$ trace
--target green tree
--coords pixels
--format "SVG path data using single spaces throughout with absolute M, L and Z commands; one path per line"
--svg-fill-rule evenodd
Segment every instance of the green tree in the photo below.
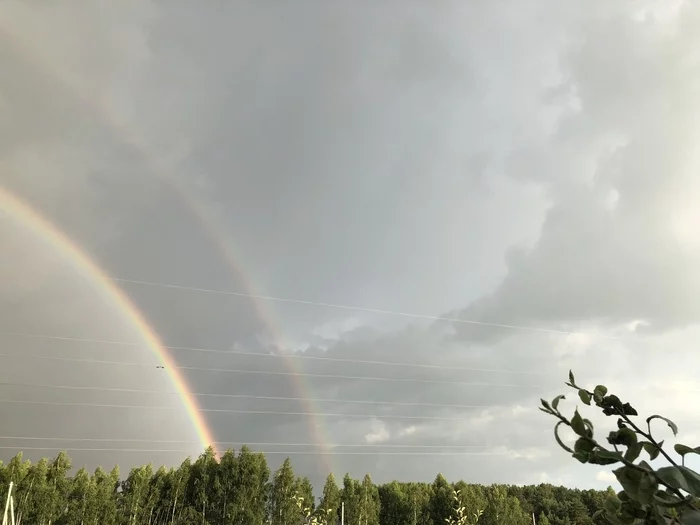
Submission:
M 162 496 L 169 472 L 162 465 L 151 478 L 148 485 L 144 504 L 143 515 L 145 522 L 150 524 L 162 517 L 165 513 L 163 506 Z
M 486 488 L 485 492 L 487 503 L 482 516 L 479 522 L 482 525 L 499 525 L 506 522 L 510 525 L 526 525 L 532 520 L 523 511 L 517 498 L 508 495 L 506 487 L 502 485 L 493 485 Z
M 346 524 L 357 524 L 359 519 L 359 484 L 347 472 L 343 479 L 343 486 L 341 490 L 341 501 L 344 502 Z
M 304 501 L 305 507 L 310 509 L 311 513 L 314 513 L 315 509 L 315 504 L 314 500 L 313 487 L 308 477 L 301 477 L 296 479 L 294 488 L 294 492 L 297 497 L 301 497 Z
M 281 466 L 274 474 L 272 483 L 270 488 L 269 505 L 269 513 L 271 525 L 286 525 L 295 524 L 301 522 L 302 514 L 294 498 L 296 496 L 295 489 L 297 488 L 296 479 L 292 467 L 290 459 L 286 458 Z
M 48 474 L 50 466 L 48 459 L 43 458 L 34 465 L 31 465 L 19 486 L 17 493 L 17 499 L 20 503 L 18 510 L 18 518 L 22 518 L 23 521 L 31 523 L 47 523 L 51 517 L 52 507 L 54 503 L 52 491 L 48 481 Z
M 66 514 L 62 523 L 69 525 L 76 525 L 85 523 L 87 517 L 89 519 L 88 513 L 91 509 L 92 501 L 94 498 L 94 485 L 89 473 L 84 468 L 80 468 L 71 481 L 71 488 L 67 500 L 67 509 Z
M 326 516 L 327 518 L 328 525 L 335 525 L 336 522 L 339 515 L 341 503 L 339 486 L 338 487 L 333 473 L 330 473 L 327 477 L 324 485 L 322 495 L 317 514 L 320 516 Z
M 454 489 L 457 494 L 459 506 L 463 508 L 467 518 L 466 523 L 473 525 L 479 521 L 486 507 L 487 503 L 483 488 L 479 485 L 469 484 L 461 481 L 454 484 Z
M 381 503 L 380 512 L 380 523 L 383 525 L 402 525 L 411 524 L 414 516 L 412 505 L 408 495 L 398 482 L 394 481 L 390 483 L 379 487 L 379 495 Z
M 377 487 L 373 483 L 369 474 L 366 474 L 358 490 L 356 490 L 358 511 L 358 525 L 379 525 L 380 507 L 379 495 Z
M 237 460 L 238 467 L 235 484 L 236 488 L 231 505 L 232 521 L 233 525 L 261 525 L 267 522 L 268 481 L 270 474 L 264 455 L 252 453 L 248 447 L 243 446 L 240 451 Z
M 432 485 L 423 483 L 410 483 L 404 486 L 411 508 L 410 525 L 433 525 L 431 514 Z
M 153 472 L 151 463 L 145 466 L 132 468 L 127 478 L 122 484 L 122 492 L 123 512 L 127 524 L 133 525 L 140 523 L 142 514 L 143 515 L 148 493 L 148 489 Z
M 186 458 L 177 470 L 173 471 L 168 484 L 169 491 L 168 496 L 170 509 L 169 514 L 171 524 L 176 523 L 181 523 L 187 508 L 187 488 L 190 484 L 190 480 L 192 465 L 190 458 Z
M 189 481 L 188 493 L 191 504 L 199 515 L 198 522 L 202 525 L 208 523 L 206 519 L 210 496 L 214 496 L 216 492 L 215 487 L 218 465 L 213 447 L 208 447 L 199 457 L 192 466 Z
M 325 512 L 322 516 L 316 514 L 315 509 L 313 490 L 310 480 L 306 477 L 301 477 L 296 479 L 294 487 L 294 494 L 292 497 L 300 512 L 301 522 L 310 525 L 327 525 Z
M 453 489 L 442 474 L 438 474 L 432 485 L 430 504 L 430 515 L 434 524 L 443 524 L 453 515 Z
M 225 452 L 221 458 L 219 466 L 219 481 L 221 489 L 221 499 L 220 503 L 221 507 L 221 523 L 228 525 L 233 523 L 233 514 L 231 511 L 231 502 L 236 489 L 236 485 L 238 468 L 238 460 L 233 450 L 230 449 Z
M 337 525 L 329 517 L 336 518 L 340 499 L 346 503 L 346 524 L 353 525 L 441 525 L 430 516 L 444 510 L 450 523 L 488 525 L 529 525 L 533 513 L 539 517 L 539 525 L 608 525 L 604 515 L 598 512 L 613 498 L 619 499 L 610 488 L 606 491 L 584 491 L 548 485 L 522 487 L 499 485 L 487 487 L 460 481 L 451 486 L 439 475 L 433 484 L 393 482 L 377 487 L 368 475 L 360 482 L 346 475 L 340 492 L 333 477 L 328 475 L 318 511 L 313 515 L 313 491 L 308 478 L 295 477 L 289 460 L 281 466 L 271 484 L 265 456 L 243 447 L 238 456 L 228 450 L 219 462 L 210 451 L 205 451 L 194 464 L 187 458 L 178 469 L 159 468 L 154 474 L 150 465 L 133 468 L 125 480 L 121 481 L 118 466 L 108 474 L 98 467 L 91 477 L 83 468 L 69 478 L 70 459 L 64 452 L 52 460 L 43 459 L 33 465 L 18 455 L 7 464 L 0 465 L 0 483 L 16 481 L 15 500 L 18 523 L 26 525 L 181 525 L 268 525 L 268 513 L 276 502 L 287 505 L 283 512 L 294 525 Z M 478 513 L 481 509 L 487 509 L 479 521 Z M 620 520 L 612 525 L 630 525 Z M 0 490 L 6 493 L 6 485 L 0 485 Z M 591 513 L 598 513 L 592 522 Z
M 92 482 L 94 489 L 94 497 L 90 503 L 87 515 L 90 521 L 85 520 L 86 525 L 90 524 L 95 525 L 115 525 L 117 522 L 117 516 L 118 504 L 117 491 L 120 485 L 120 474 L 119 467 L 116 465 L 108 475 L 100 466 L 95 471 L 92 477 Z
M 49 522 L 53 523 L 65 514 L 67 497 L 70 490 L 70 480 L 67 475 L 68 471 L 73 467 L 70 459 L 66 452 L 61 451 L 51 463 L 47 475 L 47 481 L 49 489 L 47 505 L 49 510 Z

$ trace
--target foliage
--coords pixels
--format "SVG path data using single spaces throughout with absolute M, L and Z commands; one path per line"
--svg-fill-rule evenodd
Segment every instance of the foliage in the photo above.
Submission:
M 311 506 L 305 507 L 305 498 L 297 494 L 293 497 L 296 504 L 301 511 L 303 516 L 303 523 L 306 525 L 328 525 L 332 523 L 333 513 L 332 509 L 320 509 L 316 514 Z
M 298 487 L 296 483 L 296 478 L 293 471 L 290 459 L 287 458 L 279 469 L 275 472 L 273 481 L 270 489 L 269 506 L 269 515 L 271 519 L 271 525 L 287 525 L 301 521 L 301 513 L 297 504 L 294 500 L 294 497 L 298 491 Z
M 690 525 L 700 525 L 700 511 L 697 506 L 700 495 L 700 475 L 684 465 L 685 456 L 689 454 L 700 454 L 700 448 L 677 444 L 673 448 L 680 457 L 680 464 L 663 448 L 664 440 L 659 441 L 652 432 L 652 421 L 665 422 L 675 437 L 679 430 L 673 421 L 660 415 L 653 415 L 646 418 L 646 429 L 641 428 L 633 418 L 638 416 L 637 410 L 614 394 L 610 394 L 604 385 L 598 385 L 591 391 L 577 385 L 573 373 L 569 371 L 569 381 L 565 383 L 576 391 L 581 402 L 588 406 L 592 404 L 601 409 L 604 415 L 617 418 L 617 429 L 607 434 L 608 447 L 602 445 L 594 436 L 594 427 L 590 420 L 582 417 L 576 408 L 571 419 L 566 418 L 559 410 L 560 402 L 566 398 L 561 394 L 549 402 L 542 400 L 540 410 L 558 419 L 553 431 L 556 442 L 580 462 L 598 465 L 622 464 L 613 472 L 623 489 L 617 494 L 610 494 L 593 517 L 604 514 L 613 525 L 629 525 L 642 522 L 646 525 L 665 525 L 675 523 Z M 563 426 L 569 427 L 577 436 L 573 449 L 564 443 L 559 434 L 559 429 Z M 655 469 L 645 460 L 636 461 L 643 452 L 647 453 L 650 461 L 663 457 L 670 465 Z
M 326 479 L 323 490 L 317 513 L 326 516 L 326 522 L 333 525 L 338 516 L 341 505 L 340 492 L 334 477 L 333 473 L 330 473 Z
M 10 480 L 15 483 L 14 498 L 18 525 L 153 525 L 262 525 L 271 523 L 275 512 L 280 523 L 279 512 L 288 517 L 284 525 L 335 525 L 339 523 L 341 500 L 345 505 L 345 523 L 349 525 L 443 525 L 447 523 L 465 525 L 525 525 L 532 513 L 539 517 L 537 525 L 606 525 L 601 521 L 591 520 L 590 514 L 602 508 L 607 493 L 603 491 L 582 491 L 544 485 L 527 487 L 485 486 L 461 482 L 452 484 L 439 475 L 434 483 L 407 483 L 393 482 L 378 486 L 368 476 L 357 480 L 346 474 L 340 491 L 332 474 L 327 477 L 320 503 L 315 510 L 313 488 L 307 478 L 294 475 L 291 462 L 285 462 L 272 477 L 265 456 L 244 447 L 237 454 L 230 450 L 216 458 L 209 449 L 193 461 L 188 458 L 177 468 L 154 468 L 148 465 L 132 468 L 123 479 L 117 466 L 109 472 L 99 468 L 91 473 L 82 468 L 70 473 L 70 460 L 64 452 L 52 460 L 44 459 L 32 465 L 19 454 L 0 467 L 0 501 L 4 501 Z
M 483 514 L 483 509 L 477 509 L 470 515 L 461 500 L 461 490 L 453 490 L 454 508 L 454 515 L 445 519 L 445 522 L 449 525 L 476 525 Z

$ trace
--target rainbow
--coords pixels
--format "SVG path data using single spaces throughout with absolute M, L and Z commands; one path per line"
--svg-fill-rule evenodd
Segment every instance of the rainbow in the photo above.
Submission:
M 133 303 L 83 250 L 60 230 L 40 215 L 36 211 L 5 188 L 0 185 L 0 209 L 8 215 L 32 231 L 36 235 L 63 255 L 85 275 L 89 276 L 110 301 L 134 326 L 152 351 L 163 365 L 170 380 L 177 391 L 187 414 L 192 423 L 202 447 L 213 446 L 214 441 L 210 431 L 201 415 L 197 402 L 194 397 L 190 395 L 187 383 L 156 334 Z
M 225 229 L 205 204 L 193 197 L 179 177 L 169 172 L 157 162 L 134 132 L 95 95 L 83 87 L 79 79 L 71 77 L 68 71 L 59 67 L 46 57 L 31 38 L 10 26 L 0 27 L 3 33 L 17 46 L 15 50 L 21 52 L 34 63 L 42 73 L 49 74 L 67 90 L 72 96 L 85 103 L 99 116 L 101 121 L 123 145 L 127 146 L 139 155 L 151 173 L 169 186 L 182 205 L 194 218 L 235 275 L 243 284 L 246 293 L 257 295 L 253 281 L 242 263 L 235 244 L 229 237 Z M 252 299 L 256 314 L 278 348 L 285 348 L 284 337 L 271 307 L 262 299 Z M 291 372 L 292 384 L 296 394 L 304 403 L 309 412 L 319 412 L 311 400 L 315 396 L 308 394 L 313 388 L 297 375 L 303 369 L 296 360 L 288 358 L 282 354 L 285 366 Z M 322 452 L 321 456 L 326 472 L 332 472 L 331 449 L 326 445 L 329 441 L 320 421 L 310 416 L 307 420 L 311 437 Z M 193 413 L 197 404 L 184 391 L 180 390 L 196 429 L 202 440 L 211 443 L 211 435 L 200 416 L 195 417 Z M 151 346 L 159 349 L 157 353 L 167 356 L 160 343 Z M 123 293 L 117 289 L 111 280 L 111 287 L 126 299 Z M 184 382 L 180 377 L 180 384 L 184 386 Z M 107 278 L 99 272 L 101 278 Z
M 229 267 L 240 279 L 245 293 L 252 296 L 259 295 L 253 284 L 253 280 L 247 277 L 251 274 L 246 272 L 236 249 L 235 244 L 228 236 L 225 230 L 220 223 L 203 203 L 193 198 L 184 186 L 178 183 L 178 179 L 170 176 L 171 187 L 175 193 L 199 224 L 202 230 L 217 248 Z M 266 301 L 256 298 L 251 299 L 257 316 L 266 328 L 274 343 L 282 351 L 278 354 L 283 360 L 285 366 L 290 373 L 290 381 L 297 396 L 302 401 L 306 411 L 310 413 L 324 412 L 311 400 L 313 387 L 306 382 L 300 374 L 304 371 L 298 360 L 288 357 L 283 353 L 285 346 L 283 331 L 279 327 L 275 313 Z M 322 452 L 320 457 L 326 472 L 333 472 L 332 463 L 332 449 L 326 445 L 330 442 L 320 419 L 308 415 L 308 430 L 312 439 Z

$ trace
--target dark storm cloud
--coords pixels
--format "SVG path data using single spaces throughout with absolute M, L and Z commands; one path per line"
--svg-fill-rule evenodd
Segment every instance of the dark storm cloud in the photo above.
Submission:
M 299 7 L 168 6 L 134 3 L 103 11 L 8 4 L 0 14 L 3 33 L 0 109 L 10 118 L 0 121 L 0 183 L 28 199 L 90 251 L 114 276 L 216 289 L 249 290 L 264 294 L 435 315 L 452 311 L 469 320 L 585 332 L 581 335 L 550 334 L 443 322 L 408 323 L 406 318 L 320 307 L 266 303 L 267 319 L 262 319 L 245 299 L 130 284 L 124 286 L 168 345 L 257 352 L 304 350 L 311 356 L 445 365 L 446 370 L 299 359 L 299 370 L 311 374 L 413 378 L 525 386 L 485 386 L 308 377 L 268 376 L 227 372 L 227 368 L 289 372 L 279 358 L 172 350 L 182 366 L 221 369 L 185 371 L 196 392 L 319 398 L 312 408 L 305 402 L 203 397 L 204 408 L 309 411 L 362 414 L 367 417 L 317 416 L 323 441 L 339 443 L 493 445 L 503 456 L 336 456 L 330 461 L 337 474 L 372 472 L 374 479 L 432 479 L 437 471 L 475 481 L 597 483 L 595 471 L 568 472 L 569 459 L 552 446 L 548 423 L 534 409 L 539 397 L 558 394 L 570 366 L 587 381 L 602 381 L 641 396 L 645 411 L 666 408 L 641 388 L 660 389 L 673 370 L 660 350 L 671 347 L 679 360 L 689 355 L 696 319 L 697 253 L 689 227 L 693 199 L 694 72 L 690 54 L 696 17 L 689 6 L 683 15 L 688 28 L 664 34 L 674 22 L 633 21 L 637 3 L 499 5 L 476 1 L 427 7 L 399 5 Z M 74 293 L 65 268 L 42 263 L 41 248 L 22 247 L 22 230 L 2 227 L 22 256 L 2 266 L 5 320 L 38 332 L 71 328 L 71 334 L 135 335 L 88 291 Z M 218 440 L 305 443 L 318 438 L 306 417 L 206 412 Z M 150 377 L 83 368 L 65 381 L 92 379 L 148 383 Z M 486 408 L 343 404 L 330 399 L 476 405 Z M 318 456 L 292 456 L 300 472 L 320 477 L 326 465 Z M 678 416 L 688 419 L 688 394 L 666 393 Z M 222 245 L 232 250 L 245 270 L 241 276 L 222 258 Z M 194 201 L 216 220 L 204 226 L 191 214 Z M 629 332 L 629 321 L 648 321 L 652 335 Z M 388 418 L 401 415 L 463 418 L 457 421 Z M 52 370 L 36 366 L 32 375 L 44 382 Z M 17 351 L 49 351 L 10 341 Z M 136 419 L 133 426 L 148 434 L 151 422 Z M 98 413 L 116 434 L 117 419 Z M 689 365 L 677 379 L 695 378 Z M 76 348 L 60 347 L 65 356 L 80 353 Z M 612 331 L 621 341 L 595 335 Z M 455 367 L 497 370 L 476 372 Z

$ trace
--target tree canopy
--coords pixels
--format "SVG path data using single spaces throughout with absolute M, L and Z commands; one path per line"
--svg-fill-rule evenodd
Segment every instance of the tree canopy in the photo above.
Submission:
M 243 447 L 237 454 L 230 449 L 217 458 L 210 448 L 193 461 L 187 457 L 178 468 L 155 468 L 150 464 L 133 468 L 122 478 L 118 466 L 107 472 L 100 467 L 91 473 L 82 468 L 71 473 L 71 459 L 63 452 L 53 459 L 43 459 L 33 464 L 18 454 L 5 465 L 0 462 L 0 501 L 4 502 L 10 480 L 16 485 L 13 493 L 18 524 L 57 525 L 296 525 L 304 524 L 335 525 L 340 522 L 341 501 L 345 506 L 345 523 L 351 525 L 442 525 L 447 522 L 462 525 L 490 524 L 529 525 L 534 514 L 539 525 L 605 525 L 603 516 L 591 517 L 593 513 L 602 508 L 609 492 L 576 490 L 544 485 L 523 487 L 504 485 L 486 486 L 459 481 L 452 483 L 439 474 L 433 483 L 391 483 L 376 485 L 368 474 L 361 480 L 345 474 L 341 488 L 332 473 L 318 490 L 319 502 L 315 501 L 313 488 L 308 478 L 296 476 L 289 458 L 275 472 L 271 472 L 264 455 Z

